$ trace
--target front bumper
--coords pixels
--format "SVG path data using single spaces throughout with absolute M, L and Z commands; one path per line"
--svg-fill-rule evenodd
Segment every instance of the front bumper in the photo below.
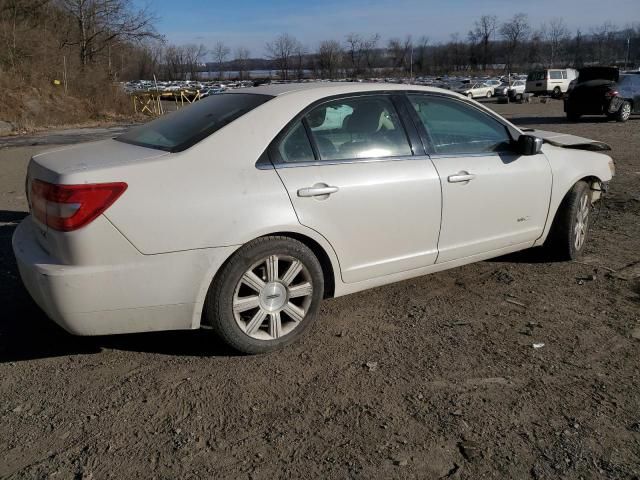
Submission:
M 141 255 L 134 261 L 105 265 L 65 265 L 50 256 L 37 241 L 37 233 L 30 216 L 17 227 L 13 236 L 12 243 L 22 281 L 33 299 L 50 318 L 70 333 L 78 335 L 102 335 L 139 332 L 198 328 L 202 307 L 208 286 L 216 271 L 235 247 L 205 249 L 154 255 Z

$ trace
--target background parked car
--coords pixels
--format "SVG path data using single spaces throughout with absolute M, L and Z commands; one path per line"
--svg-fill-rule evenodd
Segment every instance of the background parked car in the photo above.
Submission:
M 470 98 L 479 98 L 483 97 L 488 98 L 492 97 L 494 94 L 494 88 L 484 83 L 476 82 L 456 88 L 455 91 L 464 95 Z
M 550 69 L 535 71 L 528 74 L 526 85 L 526 92 L 539 95 L 543 94 L 552 95 L 557 98 L 568 91 L 570 82 L 578 77 L 578 71 L 574 69 L 569 68 L 567 69 Z
M 640 113 L 640 73 L 631 73 L 621 74 L 617 68 L 611 67 L 588 67 L 580 70 L 580 75 L 573 85 L 565 102 L 564 109 L 568 118 L 576 121 L 581 115 L 605 115 L 609 118 L 622 122 L 627 121 L 632 113 Z
M 508 82 L 502 84 L 497 88 L 495 90 L 495 94 L 501 96 L 514 96 L 525 93 L 526 86 L 526 82 L 521 80 L 512 81 L 510 86 Z M 510 95 L 510 91 L 513 92 Z

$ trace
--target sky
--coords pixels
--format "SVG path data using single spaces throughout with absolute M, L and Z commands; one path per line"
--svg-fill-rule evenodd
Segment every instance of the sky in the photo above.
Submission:
M 573 32 L 579 27 L 585 33 L 593 26 L 609 21 L 622 26 L 640 22 L 640 0 L 397 0 L 231 0 L 221 1 L 199 0 L 136 0 L 147 4 L 159 19 L 157 27 L 169 42 L 177 44 L 202 43 L 209 49 L 220 39 L 233 50 L 241 46 L 248 48 L 252 57 L 265 57 L 265 43 L 284 32 L 294 35 L 310 51 L 316 48 L 319 42 L 326 39 L 343 40 L 348 33 L 367 35 L 379 33 L 384 44 L 390 38 L 411 34 L 416 39 L 426 35 L 432 43 L 449 40 L 451 35 L 458 32 L 463 39 L 481 14 L 494 14 L 502 21 L 519 12 L 527 13 L 534 28 L 553 18 L 562 18 Z

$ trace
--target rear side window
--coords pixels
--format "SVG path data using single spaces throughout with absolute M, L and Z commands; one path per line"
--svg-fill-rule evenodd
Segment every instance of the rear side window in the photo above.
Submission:
M 457 155 L 487 153 L 508 150 L 511 142 L 511 138 L 505 126 L 496 120 L 476 109 L 461 102 L 440 97 L 420 95 L 409 95 L 409 98 L 419 117 L 430 137 L 434 153 L 445 155 Z
M 286 163 L 308 162 L 312 162 L 315 160 L 313 151 L 304 127 L 301 122 L 297 122 L 297 124 L 289 131 L 280 144 L 278 148 L 282 161 Z
M 561 71 L 550 71 L 550 79 L 555 80 L 560 80 L 563 78 L 562 73 Z
M 116 141 L 172 152 L 182 151 L 207 137 L 272 98 L 268 95 L 231 93 L 211 96 L 197 102 L 192 105 L 133 129 L 123 135 L 116 137 Z
M 528 81 L 536 81 L 545 80 L 546 78 L 546 72 L 544 71 L 534 71 L 529 74 L 527 78 Z

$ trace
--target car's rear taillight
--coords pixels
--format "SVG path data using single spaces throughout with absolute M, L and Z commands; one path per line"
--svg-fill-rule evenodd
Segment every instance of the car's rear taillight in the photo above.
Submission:
M 71 185 L 60 185 L 48 183 L 40 180 L 34 180 L 31 185 L 30 201 L 33 215 L 42 223 L 55 230 L 67 232 L 79 229 L 93 221 L 115 202 L 124 192 L 127 188 L 127 184 L 122 182 L 93 184 Z
M 608 90 L 605 94 L 605 96 L 610 97 L 615 97 L 619 95 L 619 92 L 616 90 Z

